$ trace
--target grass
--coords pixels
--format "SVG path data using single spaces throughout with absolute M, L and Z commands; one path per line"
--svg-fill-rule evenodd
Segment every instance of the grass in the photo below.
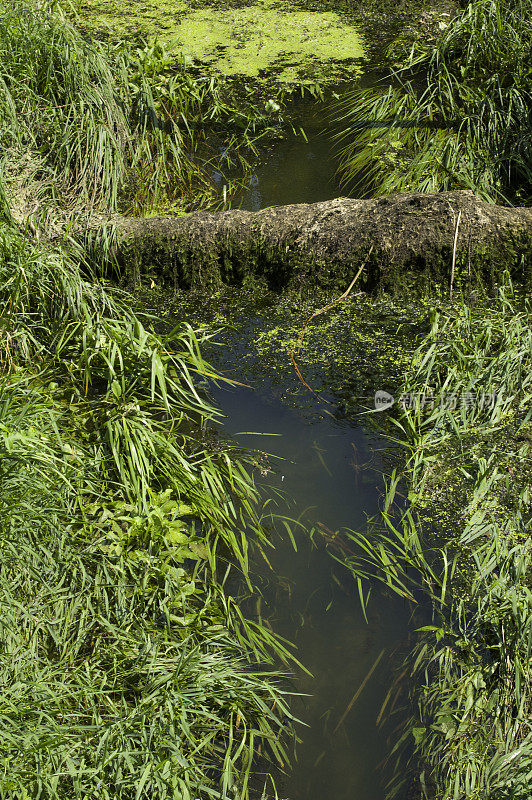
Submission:
M 0 477 L 1 533 L 0 714 L 2 721 L 0 797 L 103 798 L 246 797 L 252 768 L 265 758 L 287 763 L 280 738 L 290 717 L 284 690 L 272 663 L 290 658 L 286 646 L 258 624 L 246 621 L 216 575 L 232 564 L 247 578 L 249 548 L 264 539 L 250 463 L 219 444 L 215 450 L 202 440 L 201 430 L 217 413 L 196 390 L 195 379 L 212 373 L 198 351 L 204 335 L 184 326 L 161 339 L 125 308 L 126 299 L 81 276 L 81 267 L 59 248 L 40 247 L 6 223 L 1 228 L 0 303 L 2 323 L 0 397 Z
M 207 141 L 213 137 L 234 160 L 243 157 L 260 131 L 268 127 L 267 115 L 246 104 L 232 105 L 223 99 L 221 85 L 211 78 L 194 77 L 186 61 L 178 55 L 170 56 L 158 42 L 133 47 L 122 43 L 111 45 L 85 39 L 53 3 L 1 3 L 0 8 L 0 139 L 4 154 L 4 180 L 8 183 L 13 205 L 37 206 L 43 228 L 52 208 L 81 209 L 118 210 L 139 213 L 164 205 L 186 210 L 220 201 L 210 176 L 219 161 L 217 149 Z
M 55 215 L 85 210 L 146 212 L 175 200 L 182 208 L 211 200 L 204 146 L 209 124 L 222 136 L 238 124 L 235 146 L 248 145 L 261 119 L 224 103 L 216 83 L 194 77 L 155 45 L 135 51 L 84 40 L 63 16 L 48 6 L 3 3 L 0 8 L 0 140 L 3 150 L 0 189 L 0 512 L 0 798 L 58 800 L 243 799 L 269 791 L 271 769 L 285 767 L 292 718 L 281 664 L 291 664 L 290 647 L 259 623 L 245 619 L 228 585 L 250 585 L 249 552 L 269 546 L 253 479 L 255 460 L 209 438 L 208 423 L 218 414 L 198 388 L 198 378 L 216 378 L 200 353 L 208 332 L 182 325 L 164 336 L 155 332 L 155 319 L 132 313 L 129 297 L 101 281 L 63 226 L 51 242 Z M 422 631 L 410 670 L 421 677 L 414 696 L 418 709 L 401 741 L 414 743 L 422 768 L 421 787 L 427 797 L 526 798 L 531 766 L 529 643 L 531 595 L 527 584 L 529 497 L 524 488 L 508 521 L 485 502 L 498 478 L 493 462 L 479 459 L 475 472 L 468 466 L 474 494 L 458 544 L 470 552 L 470 592 L 461 596 L 450 588 L 459 563 L 453 550 L 425 549 L 413 506 L 397 522 L 393 480 L 382 516 L 387 530 L 378 543 L 352 532 L 361 557 L 348 561 L 364 597 L 364 580 L 372 576 L 408 598 L 420 588 L 432 599 L 434 624 Z M 440 445 L 473 430 L 491 431 L 513 415 L 521 427 L 528 425 L 530 396 L 530 315 L 506 287 L 497 309 L 435 315 L 407 391 L 468 392 L 475 386 L 495 383 L 503 400 L 489 409 L 413 409 L 395 417 L 395 437 L 410 448 L 411 502 L 421 506 Z
M 93 797 L 109 800 L 245 798 L 271 784 L 270 765 L 285 766 L 291 719 L 281 663 L 291 663 L 290 647 L 261 624 L 245 619 L 228 584 L 250 588 L 249 552 L 268 545 L 253 475 L 256 460 L 208 437 L 208 424 L 219 415 L 198 388 L 198 380 L 217 377 L 200 353 L 208 331 L 183 324 L 164 335 L 155 332 L 156 319 L 131 312 L 131 298 L 103 282 L 66 229 L 53 221 L 76 210 L 152 209 L 173 190 L 181 205 L 197 201 L 204 161 L 194 162 L 205 125 L 240 124 L 239 143 L 248 139 L 249 121 L 245 113 L 222 104 L 216 83 L 193 79 L 183 65 L 170 65 L 156 45 L 132 53 L 126 47 L 112 50 L 83 39 L 61 14 L 46 5 L 3 4 L 0 8 L 0 139 L 4 154 L 0 174 L 0 725 L 0 798 L 66 800 Z M 29 196 L 39 210 L 26 219 Z M 153 182 L 142 182 L 149 163 Z
M 395 65 L 383 88 L 356 91 L 341 101 L 337 112 L 342 131 L 337 135 L 342 161 L 341 168 L 345 181 L 363 194 L 382 194 L 406 190 L 431 192 L 455 189 L 471 189 L 487 201 L 527 205 L 531 198 L 532 168 L 530 130 L 532 113 L 530 28 L 531 0 L 475 0 L 449 22 L 436 45 L 416 44 L 406 59 Z
M 528 798 L 532 776 L 532 683 L 530 674 L 532 617 L 530 516 L 531 502 L 529 487 L 516 480 L 511 504 L 506 499 L 508 484 L 502 462 L 504 455 L 492 450 L 486 459 L 464 445 L 470 432 L 490 438 L 511 422 L 521 433 L 529 430 L 532 413 L 530 307 L 508 284 L 500 289 L 498 301 L 473 309 L 461 304 L 432 314 L 431 329 L 419 347 L 410 374 L 405 377 L 404 396 L 425 397 L 425 403 L 410 404 L 389 418 L 389 435 L 409 453 L 405 473 L 410 485 L 407 505 L 396 503 L 399 474 L 393 473 L 380 519 L 371 533 L 351 532 L 348 537 L 356 555 L 340 558 L 353 573 L 363 605 L 367 602 L 367 581 L 378 581 L 416 607 L 423 597 L 433 610 L 431 624 L 422 624 L 401 670 L 409 676 L 407 686 L 399 676 L 386 701 L 395 706 L 399 694 L 408 700 L 410 714 L 391 756 L 397 756 L 397 770 L 388 795 L 392 797 L 409 785 L 426 800 Z M 453 481 L 435 530 L 426 511 L 440 502 L 432 495 L 448 442 L 453 442 Z M 530 445 L 520 445 L 512 463 L 516 474 L 530 463 Z M 480 392 L 496 390 L 495 402 L 479 403 Z M 444 542 L 439 532 L 441 519 L 448 519 Z M 461 402 L 467 392 L 474 392 L 474 402 Z M 458 494 L 456 486 L 465 480 L 467 492 Z M 405 765 L 405 758 L 416 777 L 413 782 Z M 447 398 L 459 397 L 457 407 Z

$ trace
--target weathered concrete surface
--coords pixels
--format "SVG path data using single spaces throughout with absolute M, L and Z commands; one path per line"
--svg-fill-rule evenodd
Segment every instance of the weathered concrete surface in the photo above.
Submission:
M 449 285 L 455 238 L 455 287 L 479 282 L 492 289 L 506 268 L 517 281 L 530 284 L 532 255 L 532 208 L 504 208 L 485 203 L 468 190 L 435 194 L 402 193 L 369 200 L 340 198 L 325 202 L 284 206 L 253 212 L 234 210 L 216 213 L 200 212 L 183 217 L 138 219 L 116 217 L 109 221 L 115 226 L 116 240 L 115 251 L 133 279 L 138 281 L 143 275 L 154 274 L 175 286 L 213 288 L 224 283 L 236 285 L 251 277 L 261 280 L 274 289 L 299 288 L 344 289 L 361 266 L 365 264 L 359 284 L 363 289 L 407 290 Z

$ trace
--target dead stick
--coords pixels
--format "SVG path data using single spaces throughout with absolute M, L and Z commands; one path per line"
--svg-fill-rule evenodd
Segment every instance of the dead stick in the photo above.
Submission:
M 296 345 L 290 353 L 290 357 L 295 371 L 299 378 L 306 388 L 310 390 L 318 399 L 323 400 L 308 384 L 304 379 L 298 366 L 295 358 L 296 352 L 299 353 L 308 324 L 315 318 L 333 307 L 338 303 L 347 298 L 355 283 L 358 279 L 367 263 L 374 248 L 372 244 L 365 260 L 359 269 L 349 286 L 342 295 L 326 306 L 313 313 L 306 321 L 302 329 Z
M 457 244 L 459 226 L 462 213 L 460 209 L 458 216 L 455 229 L 453 251 L 451 272 L 450 285 L 450 300 L 452 303 L 453 295 L 453 286 L 455 269 L 455 265 Z
M 363 690 L 369 679 L 373 673 L 385 652 L 384 648 L 380 653 L 373 665 L 347 707 L 338 723 L 333 732 L 334 735 L 342 724 L 358 698 Z

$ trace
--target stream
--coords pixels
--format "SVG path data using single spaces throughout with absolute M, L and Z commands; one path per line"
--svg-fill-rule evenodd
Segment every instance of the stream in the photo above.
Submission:
M 337 162 L 329 133 L 323 127 L 322 109 L 319 104 L 308 102 L 294 104 L 293 117 L 304 130 L 306 138 L 301 135 L 281 139 L 262 149 L 254 171 L 248 180 L 248 186 L 242 197 L 241 206 L 244 210 L 255 211 L 271 206 L 283 204 L 311 203 L 333 199 L 346 194 L 346 189 L 342 189 L 337 171 Z
M 279 797 L 289 800 L 384 800 L 384 782 L 389 775 L 382 763 L 393 745 L 386 728 L 376 725 L 380 710 L 388 692 L 408 636 L 411 610 L 398 598 L 383 595 L 375 586 L 365 622 L 353 579 L 323 546 L 312 546 L 307 533 L 295 531 L 296 551 L 287 535 L 276 537 L 275 549 L 267 551 L 274 571 L 259 562 L 252 577 L 261 594 L 260 612 L 271 624 L 273 629 L 295 645 L 297 657 L 313 675 L 296 674 L 293 689 L 308 696 L 293 700 L 293 711 L 304 724 L 297 727 L 301 741 L 290 769 L 276 781 Z M 268 452 L 271 473 L 261 480 L 290 499 L 278 505 L 277 513 L 301 518 L 309 528 L 322 525 L 332 532 L 342 528 L 365 529 L 367 518 L 377 512 L 383 496 L 383 472 L 389 468 L 390 445 L 375 433 L 326 413 L 310 393 L 304 399 L 287 402 L 286 385 L 254 360 L 251 367 L 243 355 L 256 333 L 268 327 L 267 311 L 239 322 L 236 331 L 223 331 L 217 341 L 226 345 L 207 353 L 209 360 L 227 376 L 247 386 L 220 385 L 210 388 L 214 399 L 225 415 L 222 432 L 243 446 Z M 366 678 L 379 658 L 376 669 Z
M 293 711 L 303 724 L 298 726 L 299 743 L 293 763 L 276 783 L 279 797 L 289 800 L 384 800 L 386 779 L 390 777 L 385 761 L 395 742 L 387 729 L 376 722 L 393 680 L 412 625 L 410 610 L 399 598 L 386 596 L 373 586 L 367 622 L 363 616 L 354 580 L 323 546 L 312 546 L 308 534 L 296 533 L 296 551 L 287 535 L 277 538 L 275 549 L 268 553 L 274 574 L 261 564 L 255 565 L 254 581 L 261 589 L 260 613 L 276 631 L 295 645 L 297 657 L 312 674 L 297 673 L 293 688 L 304 696 L 293 701 Z M 301 392 L 295 392 L 295 401 L 285 402 L 292 389 L 255 362 L 252 370 L 245 366 L 253 334 L 269 328 L 267 311 L 237 322 L 237 331 L 225 330 L 217 340 L 226 347 L 214 347 L 205 354 L 221 373 L 247 386 L 211 386 L 214 402 L 224 412 L 223 433 L 246 447 L 268 452 L 272 472 L 264 480 L 291 500 L 277 510 L 293 518 L 302 517 L 308 528 L 324 526 L 329 533 L 346 528 L 365 530 L 367 519 L 377 513 L 382 499 L 389 443 L 355 423 L 326 414 L 309 392 L 302 402 Z M 274 205 L 328 200 L 346 194 L 339 181 L 336 156 L 329 133 L 323 130 L 323 105 L 302 101 L 294 105 L 292 121 L 304 128 L 307 138 L 290 136 L 263 147 L 238 206 L 251 211 Z

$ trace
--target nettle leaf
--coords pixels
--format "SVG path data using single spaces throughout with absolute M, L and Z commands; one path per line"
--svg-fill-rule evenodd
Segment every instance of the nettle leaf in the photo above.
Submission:
M 176 514 L 181 517 L 184 516 L 189 516 L 193 515 L 198 512 L 191 506 L 180 503 L 176 505 Z
M 186 559 L 197 560 L 197 557 L 195 553 L 187 547 L 181 547 L 177 546 L 172 548 L 171 558 L 173 562 L 179 563 L 183 563 Z
M 447 714 L 445 715 L 440 715 L 438 718 L 438 724 L 437 729 L 447 737 L 445 738 L 451 738 L 454 734 L 456 729 L 456 725 L 455 721 L 451 715 Z
M 194 581 L 188 581 L 181 584 L 179 588 L 180 593 L 185 596 L 189 596 L 194 594 L 196 590 L 196 585 Z

